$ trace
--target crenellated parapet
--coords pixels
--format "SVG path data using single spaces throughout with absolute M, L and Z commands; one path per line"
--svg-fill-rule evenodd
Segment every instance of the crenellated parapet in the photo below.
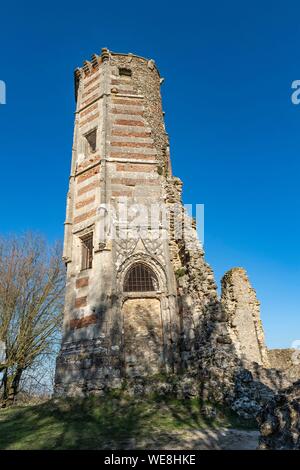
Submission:
M 99 54 L 93 54 L 90 61 L 86 60 L 81 67 L 77 67 L 74 72 L 75 82 L 75 96 L 77 97 L 78 88 L 79 80 L 90 76 L 97 72 L 101 66 L 105 62 L 109 62 L 117 57 L 122 58 L 123 62 L 130 64 L 134 61 L 144 62 L 150 70 L 154 70 L 159 75 L 160 79 L 160 84 L 164 83 L 164 78 L 160 77 L 159 71 L 153 59 L 148 59 L 138 55 L 130 53 L 118 53 L 110 51 L 106 48 L 102 48 L 101 53 Z

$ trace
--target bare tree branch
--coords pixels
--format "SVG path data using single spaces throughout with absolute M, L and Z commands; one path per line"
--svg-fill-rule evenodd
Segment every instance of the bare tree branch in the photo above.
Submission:
M 51 344 L 57 340 L 57 332 L 62 320 L 65 269 L 61 260 L 61 249 L 59 245 L 50 248 L 40 236 L 29 233 L 19 238 L 13 237 L 0 239 L 0 339 L 5 345 L 5 356 L 0 363 L 0 371 L 2 375 L 0 386 L 2 393 L 1 402 L 5 405 L 14 401 L 19 389 L 19 385 L 24 371 L 30 368 L 34 368 L 39 358 L 45 353 L 51 351 Z

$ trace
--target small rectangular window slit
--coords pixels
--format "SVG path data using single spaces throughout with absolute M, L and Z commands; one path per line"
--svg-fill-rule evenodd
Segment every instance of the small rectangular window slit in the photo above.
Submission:
M 119 68 L 119 76 L 123 76 L 130 77 L 132 76 L 132 72 L 131 69 L 125 68 Z
M 97 137 L 97 129 L 95 129 L 91 131 L 84 136 L 86 140 L 86 156 L 87 156 L 96 151 Z
M 92 268 L 93 258 L 93 234 L 91 233 L 81 238 L 82 247 L 82 251 L 81 268 L 83 270 Z

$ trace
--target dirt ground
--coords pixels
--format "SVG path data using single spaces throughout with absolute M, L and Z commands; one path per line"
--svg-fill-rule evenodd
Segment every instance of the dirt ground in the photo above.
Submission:
M 107 448 L 137 449 L 180 450 L 256 450 L 258 442 L 259 433 L 256 431 L 250 431 L 231 429 L 209 430 L 199 430 L 175 431 L 168 433 L 158 433 L 152 436 L 151 439 L 144 440 L 130 439 L 118 444 L 111 442 L 107 445 Z

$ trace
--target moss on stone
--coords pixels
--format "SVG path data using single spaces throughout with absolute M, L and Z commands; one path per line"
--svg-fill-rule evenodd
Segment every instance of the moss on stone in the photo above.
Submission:
M 186 273 L 186 268 L 184 267 L 182 267 L 178 269 L 175 272 L 176 278 L 179 278 L 185 275 Z

